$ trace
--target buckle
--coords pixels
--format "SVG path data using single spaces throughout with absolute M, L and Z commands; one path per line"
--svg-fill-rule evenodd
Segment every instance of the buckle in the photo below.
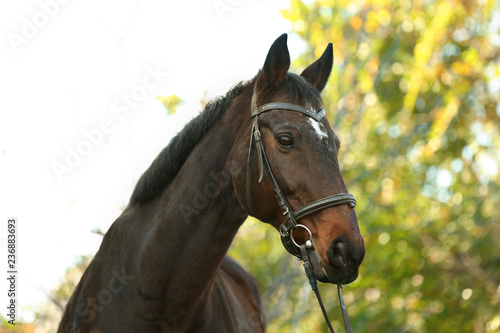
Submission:
M 257 142 L 261 140 L 261 133 L 258 129 L 254 131 L 254 134 L 255 142 Z

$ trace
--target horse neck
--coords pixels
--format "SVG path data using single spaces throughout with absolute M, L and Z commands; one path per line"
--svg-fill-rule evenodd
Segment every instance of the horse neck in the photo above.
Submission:
M 140 250 L 138 272 L 140 276 L 138 288 L 144 311 L 144 315 L 153 318 L 167 318 L 176 320 L 175 326 L 183 326 L 196 311 L 204 306 L 209 298 L 218 269 L 237 231 L 247 214 L 242 209 L 235 194 L 231 177 L 240 174 L 243 179 L 243 170 L 234 169 L 230 154 L 234 147 L 235 124 L 242 121 L 233 118 L 241 112 L 233 103 L 212 130 L 197 144 L 174 180 L 157 200 L 156 206 L 158 211 Z

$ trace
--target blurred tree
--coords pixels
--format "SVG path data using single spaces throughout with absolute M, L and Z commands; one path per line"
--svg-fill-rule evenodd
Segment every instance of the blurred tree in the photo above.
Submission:
M 63 314 L 66 304 L 74 291 L 82 276 L 86 268 L 90 263 L 93 257 L 94 256 L 80 256 L 73 267 L 67 269 L 65 274 L 58 286 L 49 292 L 46 292 L 48 300 L 40 309 L 35 312 L 35 319 L 34 323 L 37 327 L 37 331 L 42 332 L 56 332 Z
M 0 333 L 33 333 L 35 332 L 35 328 L 33 324 L 23 323 L 21 323 L 16 320 L 16 324 L 14 325 L 9 324 L 7 319 L 0 315 L 1 320 L 0 327 Z
M 358 280 L 345 288 L 345 297 L 355 332 L 500 332 L 500 227 L 499 223 L 500 187 L 500 59 L 500 4 L 494 0 L 461 1 L 457 0 L 327 0 L 305 1 L 291 0 L 291 6 L 282 14 L 291 21 L 293 32 L 301 36 L 309 48 L 294 64 L 297 72 L 321 55 L 329 41 L 334 43 L 335 66 L 323 97 L 331 123 L 342 141 L 340 161 L 349 190 L 358 199 L 357 214 L 368 250 Z M 264 292 L 270 332 L 327 332 L 315 299 L 309 296 L 301 268 L 281 248 L 276 231 L 254 221 L 244 225 L 230 253 L 255 273 Z M 335 327 L 342 327 L 334 286 L 321 285 Z

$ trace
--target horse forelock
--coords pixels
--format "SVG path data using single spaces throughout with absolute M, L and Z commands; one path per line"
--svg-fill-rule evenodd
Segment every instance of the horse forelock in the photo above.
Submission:
M 320 93 L 314 86 L 307 82 L 307 80 L 301 76 L 293 73 L 287 73 L 284 80 L 284 83 L 286 87 L 287 93 L 293 102 L 306 104 L 313 103 L 322 103 Z

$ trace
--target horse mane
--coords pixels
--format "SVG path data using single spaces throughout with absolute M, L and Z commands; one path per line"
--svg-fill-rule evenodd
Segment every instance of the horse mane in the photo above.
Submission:
M 237 95 L 239 95 L 247 85 L 255 83 L 255 78 L 247 82 L 241 82 L 235 85 L 225 96 L 219 97 L 209 102 L 201 113 L 190 121 L 177 135 L 173 137 L 169 143 L 160 153 L 139 179 L 130 199 L 130 205 L 134 205 L 145 202 L 150 199 L 158 195 L 176 176 L 195 146 L 214 125 Z M 286 88 L 289 96 L 296 102 L 321 101 L 320 92 L 302 77 L 292 73 L 288 73 L 285 77 L 284 82 Z
M 195 146 L 214 125 L 237 95 L 240 94 L 250 82 L 240 82 L 230 89 L 226 95 L 217 98 L 209 102 L 201 113 L 186 124 L 184 128 L 171 139 L 169 143 L 154 160 L 150 166 L 139 179 L 130 199 L 130 205 L 142 203 L 158 195 L 176 176 Z

